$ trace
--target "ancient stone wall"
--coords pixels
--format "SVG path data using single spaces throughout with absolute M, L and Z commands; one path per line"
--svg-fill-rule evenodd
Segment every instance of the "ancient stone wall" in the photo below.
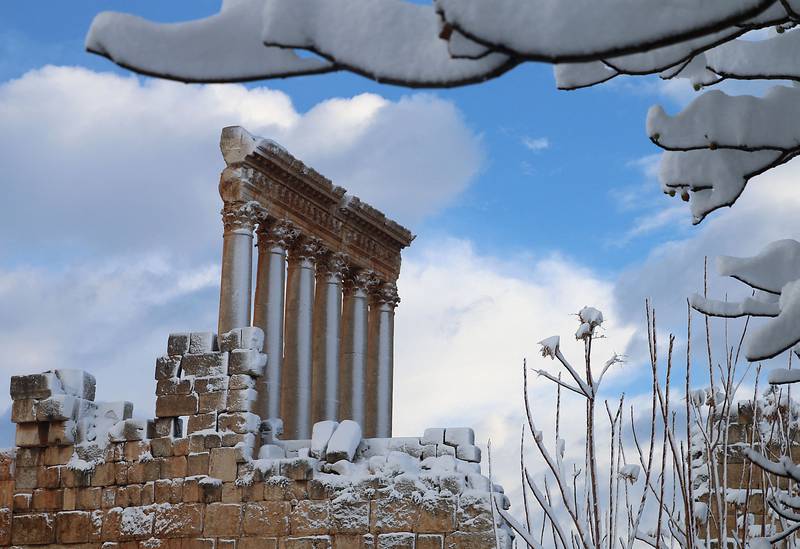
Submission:
M 265 423 L 253 412 L 255 380 L 263 373 L 265 357 L 260 352 L 263 336 L 259 328 L 243 328 L 218 337 L 208 333 L 174 334 L 169 338 L 167 354 L 156 361 L 156 418 L 148 420 L 133 418 L 131 403 L 96 402 L 93 377 L 81 371 L 63 370 L 11 378 L 12 419 L 17 425 L 16 449 L 0 457 L 0 546 L 68 546 L 81 549 L 152 549 L 163 547 L 186 549 L 353 548 L 479 549 L 511 546 L 510 533 L 495 520 L 491 500 L 508 508 L 508 499 L 480 473 L 480 453 L 470 429 L 428 429 L 421 438 L 361 439 L 359 426 L 351 421 L 317 423 L 311 440 L 280 440 L 280 424 Z

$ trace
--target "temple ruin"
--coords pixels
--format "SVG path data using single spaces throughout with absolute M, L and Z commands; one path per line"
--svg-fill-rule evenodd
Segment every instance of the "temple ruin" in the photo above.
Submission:
M 401 250 L 412 242 L 413 234 L 303 164 L 274 142 L 254 137 L 239 126 L 223 129 L 221 147 L 227 165 L 220 178 L 224 232 L 218 331 L 176 332 L 168 336 L 165 354 L 156 359 L 154 373 L 156 401 L 154 417 L 136 418 L 131 403 L 97 401 L 94 376 L 79 370 L 58 369 L 11 378 L 12 420 L 16 425 L 16 448 L 0 455 L 0 546 L 96 549 L 511 549 L 513 537 L 496 509 L 509 507 L 508 497 L 481 470 L 481 452 L 469 427 L 427 428 L 421 436 L 392 437 L 393 333 Z

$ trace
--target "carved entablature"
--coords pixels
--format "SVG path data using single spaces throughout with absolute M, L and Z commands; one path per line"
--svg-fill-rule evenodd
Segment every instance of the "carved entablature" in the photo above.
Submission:
M 225 202 L 255 201 L 265 208 L 269 221 L 282 220 L 290 222 L 304 235 L 318 238 L 329 251 L 346 253 L 353 268 L 374 271 L 379 278 L 387 282 L 395 282 L 400 274 L 401 251 L 413 241 L 414 235 L 407 229 L 385 216 L 382 212 L 353 196 L 290 154 L 275 142 L 253 136 L 241 127 L 236 126 L 222 129 L 221 147 L 227 166 L 220 181 L 220 194 Z

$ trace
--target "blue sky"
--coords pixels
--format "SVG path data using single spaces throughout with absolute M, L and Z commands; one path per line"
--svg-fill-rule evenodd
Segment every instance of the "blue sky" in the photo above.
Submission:
M 556 248 L 610 274 L 645 255 L 652 246 L 664 238 L 663 230 L 637 238 L 623 246 L 609 244 L 627 231 L 640 212 L 620 210 L 617 193 L 644 183 L 643 172 L 632 163 L 658 151 L 645 137 L 644 120 L 649 104 L 665 98 L 647 91 L 657 87 L 616 83 L 587 90 L 563 93 L 555 89 L 550 65 L 526 64 L 488 84 L 431 92 L 456 104 L 468 125 L 482 136 L 486 158 L 480 174 L 467 191 L 455 199 L 449 208 L 413 228 L 419 233 L 441 231 L 467 236 L 483 249 L 549 251 Z M 77 65 L 100 71 L 126 72 L 106 60 L 83 51 L 83 38 L 94 15 L 103 10 L 125 11 L 160 21 L 178 21 L 213 14 L 218 8 L 218 1 L 204 0 L 195 2 L 113 1 L 72 4 L 31 2 L 4 2 L 0 8 L 0 80 L 12 79 L 44 64 Z M 346 72 L 329 75 L 253 83 L 248 86 L 266 86 L 286 92 L 300 112 L 327 98 L 373 92 L 393 100 L 412 92 L 404 88 L 380 85 Z M 548 147 L 532 151 L 523 140 L 546 140 Z M 661 198 L 654 183 L 649 187 L 654 201 Z
M 554 368 L 551 362 L 538 357 L 536 341 L 558 333 L 568 356 L 582 356 L 571 335 L 577 326 L 572 314 L 588 304 L 606 312 L 606 337 L 595 346 L 602 362 L 614 351 L 628 355 L 628 363 L 606 377 L 609 399 L 625 390 L 633 403 L 647 403 L 648 368 L 644 366 L 643 302 L 649 296 L 657 308 L 661 330 L 678 334 L 677 354 L 683 350 L 687 296 L 701 287 L 703 257 L 725 253 L 751 256 L 770 241 L 791 236 L 800 199 L 794 189 L 797 167 L 792 163 L 752 182 L 735 208 L 712 214 L 700 227 L 690 227 L 688 207 L 661 194 L 655 175 L 659 151 L 645 138 L 644 124 L 648 106 L 659 102 L 675 113 L 692 95 L 683 88 L 654 78 L 617 80 L 589 90 L 558 92 L 549 65 L 526 64 L 491 82 L 459 89 L 428 92 L 385 86 L 345 73 L 217 87 L 185 86 L 135 76 L 83 50 L 84 36 L 94 15 L 103 10 L 120 10 L 162 21 L 182 21 L 215 13 L 218 0 L 39 2 L 10 0 L 0 3 L 0 165 L 4 166 L 0 207 L 0 347 L 9 359 L 0 363 L 0 386 L 12 375 L 58 367 L 85 368 L 98 378 L 98 399 L 129 399 L 143 418 L 153 414 L 152 363 L 163 351 L 169 331 L 212 330 L 216 324 L 221 236 L 216 180 L 222 164 L 217 145 L 219 128 L 237 123 L 277 140 L 342 185 L 390 212 L 420 236 L 404 256 L 396 334 L 395 433 L 412 436 L 433 425 L 473 425 L 480 441 L 492 436 L 502 470 L 517 459 L 520 365 L 526 355 L 534 368 Z M 548 411 L 554 394 L 539 380 L 531 387 L 536 404 Z M 713 296 L 740 291 L 711 275 Z M 582 406 L 573 406 L 565 425 L 580 429 Z M 0 420 L 0 447 L 9 442 L 10 424 Z M 8 396 L 0 396 L 0 410 L 9 407 Z

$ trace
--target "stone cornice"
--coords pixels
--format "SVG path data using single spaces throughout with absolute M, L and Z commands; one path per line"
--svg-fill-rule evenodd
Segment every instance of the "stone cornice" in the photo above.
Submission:
M 220 192 L 224 201 L 244 201 L 255 200 L 268 209 L 271 215 L 291 221 L 302 233 L 321 238 L 325 246 L 332 250 L 347 253 L 355 266 L 376 271 L 381 278 L 392 283 L 399 275 L 401 250 L 413 242 L 414 234 L 375 208 L 353 196 L 293 156 L 273 141 L 256 137 L 239 126 L 223 128 L 220 145 L 227 166 L 221 179 Z

